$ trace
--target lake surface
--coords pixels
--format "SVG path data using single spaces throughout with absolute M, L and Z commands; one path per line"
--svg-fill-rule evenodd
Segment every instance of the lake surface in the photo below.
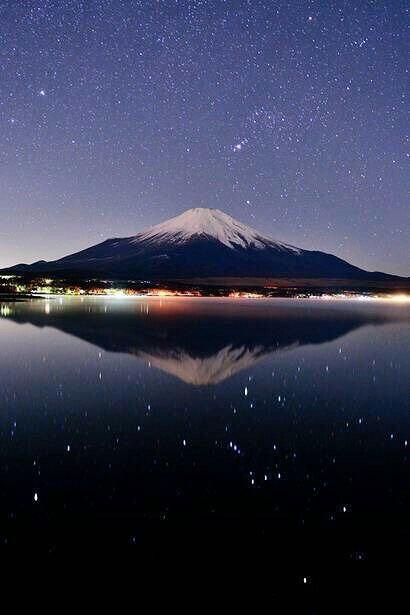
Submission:
M 37 300 L 0 305 L 0 435 L 1 469 L 0 548 L 5 554 L 34 549 L 45 552 L 106 551 L 134 556 L 147 548 L 154 552 L 177 548 L 236 550 L 248 549 L 281 562 L 281 571 L 297 583 L 326 578 L 333 566 L 361 566 L 408 552 L 409 426 L 410 306 L 378 301 L 272 300 L 163 298 L 93 298 Z

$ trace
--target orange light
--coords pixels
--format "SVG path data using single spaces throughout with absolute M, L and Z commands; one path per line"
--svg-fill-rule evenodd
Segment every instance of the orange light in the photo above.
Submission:
M 262 294 L 256 293 L 238 291 L 234 291 L 229 293 L 228 297 L 233 298 L 262 298 L 263 296 Z

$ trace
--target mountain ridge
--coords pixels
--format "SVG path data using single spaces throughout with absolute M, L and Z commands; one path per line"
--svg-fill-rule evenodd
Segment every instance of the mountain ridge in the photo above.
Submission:
M 111 238 L 85 249 L 53 261 L 38 261 L 29 265 L 21 264 L 10 267 L 7 271 L 35 273 L 60 273 L 67 270 L 117 278 L 148 279 L 176 279 L 209 277 L 308 278 L 396 279 L 401 277 L 379 272 L 368 272 L 334 255 L 316 250 L 305 250 L 272 238 L 240 222 L 222 210 L 207 208 L 192 208 L 179 215 L 129 237 L 121 238 Z

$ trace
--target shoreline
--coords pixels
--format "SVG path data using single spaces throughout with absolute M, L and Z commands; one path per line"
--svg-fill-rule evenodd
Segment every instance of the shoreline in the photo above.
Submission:
M 281 299 L 335 301 L 383 301 L 395 303 L 410 303 L 410 294 L 404 293 L 381 292 L 377 293 L 339 292 L 300 292 L 284 294 L 263 294 L 251 293 L 209 294 L 196 294 L 172 292 L 153 293 L 119 292 L 95 293 L 50 293 L 0 294 L 0 303 L 12 303 L 36 300 L 65 299 L 116 299 L 121 300 L 142 299 L 157 300 L 170 299 L 198 299 L 253 300 L 276 300 Z

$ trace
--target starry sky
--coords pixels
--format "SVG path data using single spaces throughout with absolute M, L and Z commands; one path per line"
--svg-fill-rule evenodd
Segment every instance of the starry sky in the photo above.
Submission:
M 217 207 L 276 238 L 307 249 L 319 249 L 333 253 L 366 268 L 410 276 L 410 226 L 408 152 L 408 84 L 406 24 L 408 11 L 406 0 L 278 0 L 142 0 L 2 0 L 0 8 L 0 266 L 57 258 L 113 236 L 128 236 L 191 207 Z

